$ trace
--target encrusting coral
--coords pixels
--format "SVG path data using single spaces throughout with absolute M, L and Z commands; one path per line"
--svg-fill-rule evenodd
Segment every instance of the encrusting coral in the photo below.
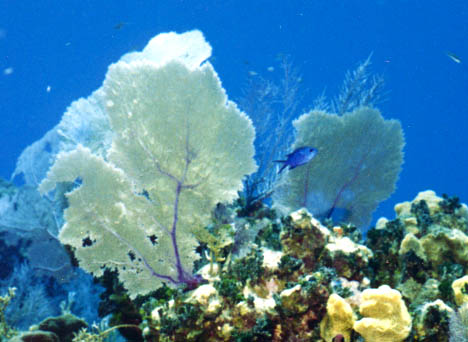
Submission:
M 380 219 L 376 228 L 369 231 L 366 244 L 374 253 L 374 258 L 370 260 L 370 278 L 373 286 L 387 284 L 401 291 L 403 297 L 407 302 L 414 321 L 413 337 L 419 341 L 447 341 L 449 334 L 449 320 L 451 313 L 463 300 L 463 290 L 468 267 L 468 206 L 459 202 L 457 197 L 438 196 L 432 191 L 425 191 L 418 194 L 413 201 L 400 203 L 394 207 L 398 217 L 391 221 Z
M 465 275 L 468 270 L 468 209 L 466 205 L 459 203 L 458 198 L 439 197 L 432 191 L 421 192 L 412 202 L 399 203 L 395 207 L 397 218 L 391 221 L 382 219 L 378 221 L 376 228 L 369 231 L 366 245 L 375 253 L 375 258 L 370 261 L 373 274 L 371 278 L 374 283 L 387 284 L 395 288 L 404 287 L 409 288 L 404 284 L 411 281 L 413 289 L 417 282 L 421 286 L 431 279 L 438 282 L 438 287 L 444 300 L 449 299 L 453 296 L 451 286 L 453 281 Z M 407 297 L 414 301 L 414 297 Z
M 414 326 L 414 335 L 421 341 L 429 341 L 448 342 L 449 336 L 449 324 L 450 318 L 454 311 L 452 308 L 439 299 L 424 304 L 418 309 L 419 313 L 415 315 Z
M 338 235 L 332 239 L 326 246 L 322 256 L 324 264 L 335 269 L 338 275 L 351 280 L 362 280 L 365 276 L 364 271 L 373 255 L 372 251 L 368 248 L 351 240 L 349 237 L 343 237 Z

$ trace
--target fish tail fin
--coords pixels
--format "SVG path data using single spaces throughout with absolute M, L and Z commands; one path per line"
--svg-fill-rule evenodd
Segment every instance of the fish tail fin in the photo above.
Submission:
M 273 162 L 280 163 L 284 163 L 281 167 L 279 171 L 278 172 L 279 175 L 288 165 L 287 162 L 287 160 L 273 160 Z
M 278 174 L 282 174 L 281 173 L 288 165 L 289 164 L 286 164 L 282 165 L 282 166 L 278 172 Z

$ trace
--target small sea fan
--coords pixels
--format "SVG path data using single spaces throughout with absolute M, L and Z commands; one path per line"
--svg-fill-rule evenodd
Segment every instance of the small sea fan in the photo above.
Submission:
M 334 220 L 351 223 L 360 228 L 366 227 L 371 220 L 373 212 L 379 204 L 393 193 L 403 160 L 404 138 L 400 123 L 396 120 L 385 120 L 378 110 L 367 107 L 360 107 L 351 112 L 340 116 L 332 113 L 313 110 L 303 115 L 293 123 L 297 131 L 296 140 L 292 149 L 302 146 L 312 146 L 318 149 L 317 156 L 309 163 L 290 172 L 281 179 L 273 195 L 276 208 L 285 213 L 304 207 L 317 218 L 322 219 L 330 218 Z
M 450 342 L 468 342 L 468 303 L 464 303 L 459 309 L 458 312 L 453 312 L 453 313 L 450 319 Z

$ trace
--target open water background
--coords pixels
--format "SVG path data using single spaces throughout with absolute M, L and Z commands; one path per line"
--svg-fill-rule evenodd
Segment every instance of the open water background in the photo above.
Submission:
M 420 190 L 433 189 L 439 194 L 458 195 L 464 203 L 468 201 L 468 2 L 460 0 L 441 1 L 295 0 L 281 1 L 249 0 L 204 0 L 198 1 L 166 0 L 92 0 L 42 0 L 38 1 L 0 0 L 0 177 L 9 178 L 14 169 L 16 159 L 24 148 L 40 138 L 59 121 L 66 108 L 73 100 L 87 96 L 102 84 L 108 65 L 116 61 L 126 52 L 142 49 L 150 38 L 161 32 L 200 29 L 213 48 L 213 56 L 210 60 L 219 74 L 229 97 L 234 100 L 239 99 L 252 71 L 268 78 L 278 70 L 278 55 L 289 54 L 302 75 L 304 92 L 303 109 L 310 107 L 314 99 L 323 92 L 331 98 L 338 93 L 346 71 L 354 68 L 372 53 L 372 71 L 386 78 L 387 101 L 378 106 L 385 117 L 400 119 L 406 136 L 405 161 L 396 193 L 380 206 L 375 215 L 393 218 L 393 204 L 413 199 Z M 460 57 L 462 63 L 456 63 L 446 55 L 448 51 Z M 267 71 L 272 65 L 275 71 Z

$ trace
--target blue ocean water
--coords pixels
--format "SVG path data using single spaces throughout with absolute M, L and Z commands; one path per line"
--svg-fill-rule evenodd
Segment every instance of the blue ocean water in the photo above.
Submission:
M 14 170 L 16 159 L 24 148 L 40 138 L 58 122 L 69 104 L 75 99 L 87 96 L 101 85 L 108 66 L 126 52 L 142 49 L 150 38 L 161 32 L 200 29 L 214 49 L 210 60 L 218 73 L 230 98 L 235 100 L 241 97 L 249 74 L 267 75 L 278 70 L 278 55 L 289 55 L 302 74 L 304 97 L 302 105 L 304 110 L 311 106 L 314 99 L 324 91 L 331 97 L 337 94 L 346 71 L 353 69 L 372 53 L 372 72 L 384 75 L 388 100 L 378 106 L 385 118 L 394 118 L 401 121 L 406 136 L 405 159 L 397 190 L 392 197 L 381 205 L 375 215 L 393 217 L 393 205 L 404 200 L 410 200 L 420 191 L 428 189 L 459 196 L 462 202 L 467 202 L 468 147 L 468 2 L 460 0 L 453 0 L 448 2 L 399 0 L 313 1 L 308 0 L 274 1 L 257 0 L 163 1 L 134 0 L 130 1 L 24 1 L 0 0 L 0 109 L 2 121 L 0 127 L 0 176 L 8 179 Z M 448 57 L 447 52 L 458 55 L 461 64 Z

